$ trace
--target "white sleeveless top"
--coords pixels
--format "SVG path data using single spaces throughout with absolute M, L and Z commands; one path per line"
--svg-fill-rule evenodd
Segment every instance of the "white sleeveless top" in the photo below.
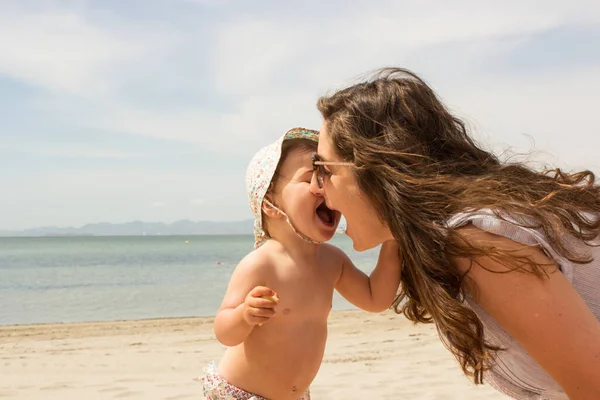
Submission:
M 568 400 L 567 396 L 559 385 L 540 367 L 521 345 L 489 316 L 471 297 L 467 296 L 466 303 L 479 317 L 484 327 L 484 336 L 488 342 L 506 349 L 497 353 L 496 363 L 492 369 L 484 374 L 484 380 L 501 392 L 517 400 Z M 580 254 L 592 255 L 593 261 L 588 264 L 574 264 L 556 253 L 551 247 L 542 230 L 526 228 L 517 225 L 517 221 L 523 221 L 513 216 L 503 216 L 506 220 L 500 219 L 489 209 L 457 214 L 448 220 L 447 225 L 451 227 L 459 227 L 471 223 L 477 228 L 512 240 L 527 245 L 540 245 L 547 255 L 557 263 L 561 271 L 583 299 L 596 318 L 600 321 L 600 247 L 591 247 L 573 237 L 567 244 Z

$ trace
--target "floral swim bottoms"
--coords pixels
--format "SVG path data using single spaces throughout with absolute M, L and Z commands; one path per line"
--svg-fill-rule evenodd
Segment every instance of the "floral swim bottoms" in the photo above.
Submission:
M 204 373 L 201 379 L 203 386 L 203 393 L 206 399 L 207 400 L 268 400 L 267 398 L 248 392 L 233 385 L 228 382 L 220 375 L 214 362 L 211 361 L 204 369 Z M 308 389 L 298 400 L 310 400 L 310 392 Z

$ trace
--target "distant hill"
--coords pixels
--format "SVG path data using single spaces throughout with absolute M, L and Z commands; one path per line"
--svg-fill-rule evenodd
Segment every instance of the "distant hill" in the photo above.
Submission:
M 135 221 L 121 224 L 103 223 L 88 224 L 78 228 L 70 227 L 64 228 L 52 226 L 15 231 L 0 230 L 0 237 L 23 237 L 56 236 L 135 236 L 146 235 L 150 236 L 159 235 L 179 235 L 228 234 L 253 234 L 253 220 L 249 220 L 229 222 L 222 222 L 202 221 L 196 222 L 188 220 L 181 220 L 170 224 Z

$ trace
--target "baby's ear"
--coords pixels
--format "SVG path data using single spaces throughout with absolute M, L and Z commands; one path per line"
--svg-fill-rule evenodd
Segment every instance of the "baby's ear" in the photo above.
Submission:
M 262 205 L 262 212 L 267 216 L 271 218 L 275 218 L 279 216 L 280 212 L 274 207 L 272 202 L 270 198 L 266 197 L 264 198 Z

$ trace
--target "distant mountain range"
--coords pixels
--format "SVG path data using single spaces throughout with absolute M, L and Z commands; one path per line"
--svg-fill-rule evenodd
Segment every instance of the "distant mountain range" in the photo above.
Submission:
M 188 220 L 181 220 L 170 224 L 135 221 L 121 224 L 103 223 L 88 224 L 78 228 L 71 227 L 63 228 L 54 226 L 29 229 L 17 231 L 0 230 L 0 237 L 28 237 L 51 236 L 141 236 L 146 235 L 150 236 L 163 235 L 197 235 L 210 234 L 214 235 L 225 234 L 253 234 L 253 220 L 249 220 L 229 222 L 222 222 L 202 221 L 196 222 Z
M 196 235 L 220 235 L 253 234 L 253 219 L 243 220 L 244 221 L 222 222 L 181 220 L 170 224 L 136 221 L 121 224 L 103 223 L 88 224 L 78 228 L 72 227 L 63 228 L 53 226 L 19 230 L 0 230 L 0 237 L 30 237 L 53 236 L 149 236 Z M 346 226 L 341 224 L 336 233 L 343 233 Z

